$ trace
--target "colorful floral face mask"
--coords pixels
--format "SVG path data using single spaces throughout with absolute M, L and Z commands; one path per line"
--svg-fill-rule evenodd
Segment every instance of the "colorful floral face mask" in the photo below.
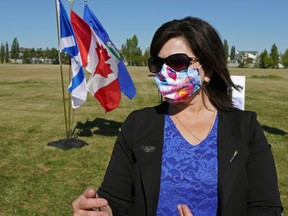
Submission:
M 157 86 L 161 95 L 165 98 L 167 102 L 172 103 L 177 103 L 181 102 L 201 88 L 202 85 L 200 73 L 198 68 L 188 68 L 184 70 L 180 71 L 176 71 L 167 65 L 163 64 L 161 71 L 155 75 L 154 79 Z

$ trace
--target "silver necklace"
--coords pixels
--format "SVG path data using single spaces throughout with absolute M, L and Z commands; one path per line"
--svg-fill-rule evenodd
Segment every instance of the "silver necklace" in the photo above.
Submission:
M 208 131 L 207 135 L 202 139 L 199 138 L 190 131 L 178 118 L 177 115 L 174 115 L 177 120 L 188 133 L 190 134 L 196 139 L 200 142 L 202 142 L 208 135 L 212 129 L 213 125 L 213 121 L 215 117 L 216 110 L 214 110 L 212 119 L 210 125 L 210 129 Z

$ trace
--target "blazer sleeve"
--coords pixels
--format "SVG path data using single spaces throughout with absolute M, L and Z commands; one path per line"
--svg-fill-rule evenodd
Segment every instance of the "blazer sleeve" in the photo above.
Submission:
M 167 109 L 167 104 L 164 103 L 154 107 L 148 107 L 138 110 L 133 111 L 124 122 L 121 129 L 114 146 L 108 167 L 105 174 L 104 179 L 98 191 L 100 197 L 107 199 L 112 210 L 114 216 L 131 215 L 135 215 L 139 216 L 146 215 L 155 215 L 158 197 L 161 168 L 161 161 L 163 137 L 164 118 L 164 114 Z M 154 148 L 153 152 L 146 153 L 141 147 L 150 146 Z
M 247 207 L 247 215 L 252 216 L 277 216 L 282 214 L 283 209 L 280 198 L 280 194 L 278 188 L 278 183 L 276 169 L 273 157 L 271 150 L 271 147 L 268 143 L 263 131 L 262 127 L 256 119 L 256 115 L 255 112 L 252 118 L 249 132 L 250 134 L 250 141 L 249 145 L 250 149 L 250 153 L 247 159 L 247 176 L 249 184 L 249 189 Z
M 132 195 L 132 186 L 133 158 L 132 149 L 129 143 L 127 132 L 130 131 L 130 136 L 132 133 L 131 129 L 133 128 L 132 114 L 130 114 L 123 124 L 120 132 L 116 140 L 108 166 L 105 174 L 104 179 L 98 191 L 99 197 L 106 198 L 111 208 L 114 215 L 121 216 L 127 215 L 128 209 L 131 204 L 133 198 Z

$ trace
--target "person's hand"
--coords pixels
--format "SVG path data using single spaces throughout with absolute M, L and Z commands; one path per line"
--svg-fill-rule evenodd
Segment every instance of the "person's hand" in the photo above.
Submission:
M 112 216 L 112 212 L 108 204 L 107 200 L 106 200 L 102 198 L 98 198 L 98 196 L 94 188 L 88 188 L 84 193 L 75 200 L 74 200 L 72 204 L 73 212 L 73 216 Z
M 177 208 L 180 216 L 193 216 L 193 215 L 187 205 L 183 204 L 179 204 L 178 206 L 177 204 Z

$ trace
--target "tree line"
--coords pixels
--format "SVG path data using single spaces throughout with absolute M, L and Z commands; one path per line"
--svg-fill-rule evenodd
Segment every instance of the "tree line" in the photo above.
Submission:
M 283 54 L 279 53 L 276 44 L 273 44 L 270 50 L 270 54 L 266 49 L 255 59 L 254 59 L 248 56 L 242 56 L 242 57 L 239 61 L 238 59 L 239 66 L 237 67 L 242 67 L 240 68 L 246 67 L 250 64 L 254 63 L 255 67 L 264 68 L 277 68 L 279 67 L 279 63 L 283 65 L 283 67 L 288 68 L 288 50 L 287 48 Z M 236 50 L 235 46 L 232 46 L 230 50 L 230 55 L 229 52 L 229 46 L 227 40 L 224 39 L 223 46 L 224 46 L 225 54 L 227 62 L 231 60 L 235 60 L 236 54 Z
M 12 60 L 21 59 L 23 63 L 28 64 L 33 63 L 33 59 L 50 59 L 52 64 L 59 64 L 58 49 L 54 48 L 48 49 L 47 47 L 44 51 L 42 48 L 34 49 L 36 48 L 27 48 L 20 50 L 19 42 L 15 36 L 10 49 L 7 41 L 5 44 L 1 43 L 0 54 L 0 63 L 8 63 Z M 145 49 L 144 53 L 139 46 L 139 42 L 137 36 L 133 35 L 132 37 L 127 39 L 125 43 L 121 45 L 120 55 L 126 64 L 130 66 L 146 66 L 149 55 L 149 48 Z M 288 68 L 288 48 L 283 54 L 279 53 L 276 44 L 273 44 L 269 53 L 266 49 L 259 55 L 254 63 L 254 67 L 265 68 L 278 68 L 279 62 L 286 68 Z M 231 46 L 231 48 L 229 51 L 229 46 L 227 40 L 224 38 L 223 45 L 226 57 L 227 63 L 232 60 L 235 60 L 236 54 L 236 50 L 235 46 Z M 242 56 L 238 61 L 239 67 L 247 67 L 247 65 L 251 64 L 254 60 L 248 56 Z M 69 56 L 65 53 L 61 53 L 61 57 L 62 63 L 67 64 L 69 63 Z
M 1 43 L 0 54 L 0 63 L 9 63 L 13 60 L 21 59 L 24 64 L 27 64 L 32 63 L 33 59 L 50 59 L 52 63 L 58 64 L 59 63 L 58 58 L 59 60 L 58 54 L 58 50 L 55 48 L 50 49 L 48 48 L 44 50 L 41 48 L 36 48 L 38 49 L 32 48 L 23 48 L 23 50 L 20 50 L 20 48 L 19 43 L 17 38 L 14 38 L 11 46 L 10 49 L 7 41 L 5 44 Z M 69 62 L 68 60 L 67 63 Z
M 41 48 L 36 49 L 34 48 L 23 48 L 21 51 L 18 40 L 15 36 L 9 50 L 9 45 L 7 41 L 5 44 L 1 43 L 0 54 L 0 63 L 9 63 L 15 61 L 13 60 L 21 59 L 24 64 L 33 63 L 33 59 L 50 59 L 52 64 L 59 64 L 59 51 L 55 48 L 49 49 L 48 47 L 44 50 Z M 138 39 L 136 35 L 131 38 L 127 39 L 125 44 L 123 44 L 119 53 L 122 58 L 127 65 L 134 66 L 142 66 L 147 65 L 147 61 L 149 56 L 149 52 L 147 48 L 142 55 L 141 49 L 138 44 Z M 63 64 L 69 64 L 69 55 L 65 53 L 61 53 L 61 60 Z

